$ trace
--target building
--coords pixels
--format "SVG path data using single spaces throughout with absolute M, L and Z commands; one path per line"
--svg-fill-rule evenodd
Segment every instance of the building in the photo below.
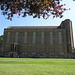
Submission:
M 3 50 L 3 36 L 0 36 L 0 55 L 1 57 L 2 53 L 1 51 Z
M 69 58 L 67 57 L 71 58 L 74 57 L 74 46 L 73 37 L 72 22 L 68 19 L 64 20 L 66 21 L 61 21 L 63 22 L 59 25 L 61 26 L 11 26 L 7 28 L 4 29 L 4 37 L 3 46 L 2 55 L 6 57 L 39 57 L 44 58 L 42 57 L 57 58 Z
M 0 41 L 0 56 L 3 56 L 2 52 L 3 48 L 3 45 Z

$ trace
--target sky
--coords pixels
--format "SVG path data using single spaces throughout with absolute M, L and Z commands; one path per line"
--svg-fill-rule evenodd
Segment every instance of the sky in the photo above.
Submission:
M 18 15 L 14 15 L 13 20 L 12 21 L 5 19 L 5 16 L 1 15 L 1 10 L 0 13 L 0 35 L 3 35 L 4 31 L 4 28 L 7 28 L 9 26 L 59 26 L 63 20 L 64 21 L 66 19 L 70 19 L 72 22 L 73 29 L 73 33 L 74 43 L 75 43 L 75 1 L 71 0 L 62 0 L 61 3 L 62 4 L 66 4 L 66 6 L 63 6 L 68 9 L 69 7 L 71 10 L 66 11 L 63 13 L 64 17 L 62 18 L 54 18 L 54 20 L 52 16 L 50 17 L 46 20 L 41 17 L 41 19 L 35 18 L 34 18 L 31 16 L 27 16 L 26 18 L 22 18 L 21 16 L 18 18 L 17 19 Z M 73 45 L 75 46 L 75 44 Z

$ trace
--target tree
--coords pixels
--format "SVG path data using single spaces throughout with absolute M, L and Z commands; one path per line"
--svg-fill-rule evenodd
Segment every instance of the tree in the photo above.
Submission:
M 1 35 L 0 38 L 0 43 L 4 42 L 3 41 L 3 35 Z
M 7 16 L 7 20 L 8 19 L 12 20 L 12 18 L 14 14 L 18 14 L 19 16 L 22 15 L 22 17 L 26 17 L 27 15 L 32 16 L 34 17 L 32 18 L 36 18 L 36 17 L 40 18 L 42 15 L 43 19 L 46 19 L 52 15 L 53 15 L 53 19 L 54 17 L 58 17 L 62 18 L 63 17 L 62 13 L 63 15 L 63 12 L 67 9 L 62 7 L 66 4 L 62 5 L 60 5 L 60 1 L 62 0 L 0 0 L 0 5 L 2 12 L 2 14 Z

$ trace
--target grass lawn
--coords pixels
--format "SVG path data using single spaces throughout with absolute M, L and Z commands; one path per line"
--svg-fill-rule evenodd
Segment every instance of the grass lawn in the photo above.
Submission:
M 44 58 L 0 58 L 0 75 L 75 75 L 75 59 L 58 59 Z

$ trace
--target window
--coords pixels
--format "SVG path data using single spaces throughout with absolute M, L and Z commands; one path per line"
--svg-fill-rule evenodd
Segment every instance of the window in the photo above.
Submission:
M 36 52 L 32 52 L 31 55 L 31 57 L 36 57 Z
M 23 58 L 28 56 L 28 53 L 23 53 L 22 52 L 21 57 L 23 57 Z
M 10 39 L 10 32 L 8 32 L 7 37 L 7 43 L 9 43 Z
M 11 52 L 14 52 L 14 48 L 15 48 L 13 43 L 12 45 L 11 43 Z
M 45 42 L 44 37 L 44 32 L 42 32 L 41 35 L 41 44 L 44 44 L 44 40 Z
M 27 41 L 27 32 L 25 32 L 24 38 L 24 42 L 26 45 Z
M 59 37 L 59 44 L 62 44 L 62 36 L 61 32 L 58 33 Z
M 16 43 L 18 43 L 18 32 L 16 32 L 15 44 Z
M 50 32 L 50 44 L 53 44 L 53 34 L 54 33 Z
M 5 54 L 5 57 L 9 57 L 9 53 L 7 51 Z
M 36 34 L 37 33 L 33 32 L 33 44 L 35 44 L 36 40 Z
M 59 58 L 64 58 L 64 53 L 59 53 Z
M 52 58 L 56 57 L 55 56 L 55 54 L 53 53 L 49 53 L 49 57 Z
M 46 57 L 46 53 L 40 53 L 40 57 L 42 58 Z

